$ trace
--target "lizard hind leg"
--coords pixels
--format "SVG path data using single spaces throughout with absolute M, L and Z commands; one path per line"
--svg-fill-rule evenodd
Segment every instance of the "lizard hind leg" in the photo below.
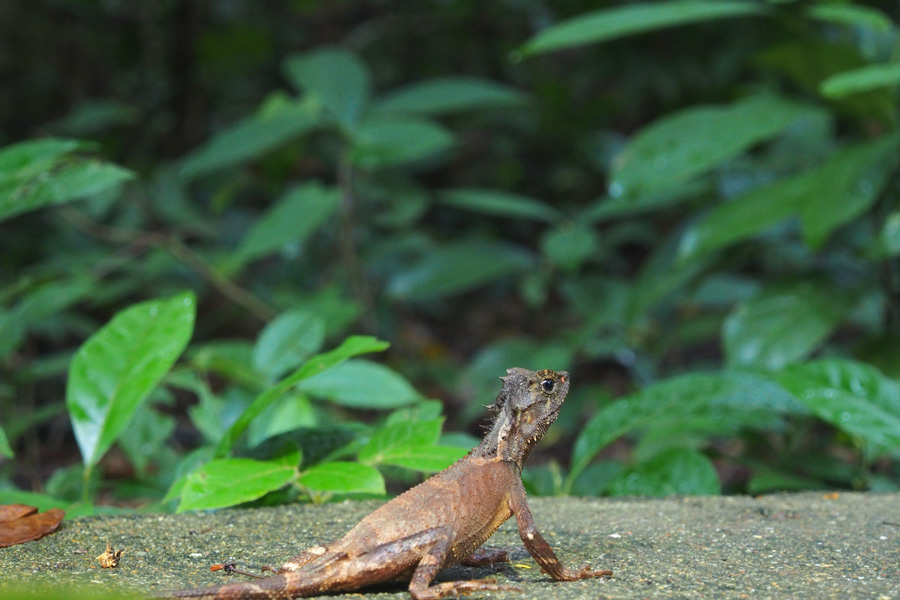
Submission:
M 467 593 L 489 591 L 512 591 L 521 592 L 521 589 L 510 585 L 498 584 L 491 580 L 484 580 L 452 581 L 431 585 L 434 578 L 445 563 L 451 546 L 452 532 L 448 526 L 433 530 L 433 543 L 418 563 L 412 576 L 409 588 L 410 595 L 416 600 L 438 600 L 447 596 L 456 596 Z M 488 553 L 481 551 L 476 551 L 472 556 L 476 561 L 486 559 L 495 562 L 502 560 L 497 553 Z

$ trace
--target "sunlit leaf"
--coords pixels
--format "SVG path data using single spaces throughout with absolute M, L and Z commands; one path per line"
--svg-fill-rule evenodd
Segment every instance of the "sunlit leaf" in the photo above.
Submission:
M 357 408 L 382 409 L 394 408 L 415 402 L 422 397 L 404 378 L 385 366 L 363 360 L 351 360 L 308 378 L 297 385 L 297 389 L 316 397 L 326 399 L 339 405 Z
M 384 458 L 402 447 L 434 445 L 440 436 L 443 418 L 438 418 L 421 421 L 403 421 L 381 426 L 359 452 L 358 457 L 361 462 L 373 465 L 384 462 Z
M 496 190 L 469 188 L 463 188 L 441 191 L 440 196 L 441 202 L 446 205 L 474 212 L 513 219 L 530 219 L 548 222 L 556 221 L 563 217 L 562 213 L 555 208 L 535 199 L 525 196 Z
M 366 107 L 370 92 L 370 82 L 367 68 L 357 56 L 345 50 L 328 48 L 288 57 L 284 64 L 285 74 L 296 87 L 316 99 L 330 111 L 340 123 L 348 127 L 355 126 L 359 121 Z
M 446 77 L 417 82 L 387 94 L 373 106 L 373 110 L 380 113 L 415 113 L 440 115 L 479 109 L 514 107 L 524 105 L 528 98 L 525 94 L 511 87 L 488 80 L 464 77 Z
M 291 189 L 255 221 L 241 243 L 233 260 L 240 265 L 277 251 L 291 244 L 301 247 L 309 236 L 325 223 L 338 207 L 339 192 L 336 188 L 324 186 L 317 182 L 309 182 Z
M 429 300 L 461 293 L 526 270 L 533 264 L 533 257 L 525 250 L 503 242 L 486 240 L 469 240 L 449 244 L 427 253 L 413 266 L 395 275 L 388 285 L 388 290 L 392 297 L 409 300 Z
M 298 464 L 288 464 L 283 461 L 260 461 L 242 458 L 230 458 L 211 461 L 190 474 L 187 478 L 181 493 L 181 499 L 177 511 L 202 510 L 232 506 L 254 500 L 289 483 L 296 475 Z
M 287 395 L 263 411 L 258 418 L 251 422 L 247 433 L 249 446 L 255 446 L 270 438 L 280 434 L 302 428 L 311 428 L 319 425 L 319 419 L 311 402 L 306 396 L 295 393 L 288 393 Z
M 701 0 L 675 0 L 667 2 L 637 3 L 583 14 L 555 25 L 536 35 L 522 49 L 523 54 L 535 54 L 592 43 L 598 43 L 635 34 L 692 23 L 718 19 L 763 14 L 766 9 L 758 3 L 750 1 L 720 0 L 713 1 Z
M 793 285 L 786 285 L 770 290 L 739 305 L 726 320 L 723 329 L 723 342 L 729 366 L 742 366 L 776 370 L 810 355 L 842 321 L 851 305 L 851 298 L 828 286 L 815 284 L 811 282 L 798 282 Z
M 756 144 L 775 137 L 793 123 L 816 109 L 780 97 L 769 95 L 754 95 L 727 106 L 702 106 L 688 108 L 661 118 L 638 132 L 614 161 L 609 188 L 611 197 L 655 194 L 687 182 L 692 178 L 713 168 L 739 155 Z
M 434 473 L 445 469 L 449 466 L 462 458 L 469 452 L 469 448 L 447 445 L 425 444 L 427 445 L 411 445 L 399 446 L 384 453 L 380 463 L 426 473 Z
M 299 479 L 299 483 L 306 488 L 315 492 L 319 492 L 343 494 L 386 494 L 384 479 L 378 470 L 370 466 L 357 463 L 343 462 L 326 462 L 315 466 L 303 472 Z
M 70 366 L 66 397 L 66 402 L 84 463 L 88 466 L 96 464 L 122 432 L 138 407 L 174 364 L 190 339 L 195 318 L 196 300 L 189 291 L 169 299 L 144 302 L 122 311 L 83 344 L 75 355 Z
M 216 457 L 222 457 L 227 454 L 252 421 L 273 403 L 281 398 L 301 381 L 328 370 L 352 357 L 368 353 L 381 351 L 387 348 L 390 344 L 369 336 L 350 336 L 344 340 L 340 346 L 328 352 L 311 357 L 301 367 L 272 387 L 258 395 L 222 437 L 216 448 Z

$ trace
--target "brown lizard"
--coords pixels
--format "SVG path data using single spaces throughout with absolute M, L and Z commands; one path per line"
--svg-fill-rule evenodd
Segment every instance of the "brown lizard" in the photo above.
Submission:
M 163 598 L 204 598 L 212 600 L 261 599 L 288 599 L 356 589 L 387 581 L 410 581 L 408 590 L 415 600 L 433 600 L 472 591 L 522 591 L 515 587 L 490 580 L 451 581 L 432 585 L 432 581 L 441 569 L 455 564 L 482 565 L 509 560 L 503 551 L 487 552 L 480 548 L 502 523 L 515 514 L 521 539 L 544 573 L 561 582 L 613 575 L 610 570 L 566 569 L 535 526 L 520 476 L 530 452 L 557 416 L 571 384 L 567 372 L 536 371 L 514 368 L 508 370 L 501 390 L 491 410 L 495 417 L 483 441 L 463 459 L 373 511 L 341 539 L 326 545 L 313 547 L 283 564 L 276 575 L 249 582 L 171 592 Z

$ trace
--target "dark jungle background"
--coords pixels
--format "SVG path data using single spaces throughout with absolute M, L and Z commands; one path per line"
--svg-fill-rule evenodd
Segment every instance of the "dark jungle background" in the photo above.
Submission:
M 506 367 L 568 369 L 574 385 L 560 417 L 533 456 L 524 479 L 531 494 L 634 495 L 749 493 L 805 489 L 897 490 L 900 486 L 900 183 L 898 175 L 900 48 L 897 2 L 808 1 L 358 0 L 209 1 L 34 0 L 0 3 L 0 503 L 21 502 L 83 514 L 117 507 L 168 510 L 381 496 L 397 492 L 462 456 L 478 439 Z

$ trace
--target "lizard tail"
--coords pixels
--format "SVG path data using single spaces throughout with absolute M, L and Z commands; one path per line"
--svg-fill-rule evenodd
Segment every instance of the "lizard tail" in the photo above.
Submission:
M 156 597 L 160 599 L 227 600 L 289 600 L 321 593 L 320 581 L 301 581 L 300 573 L 284 573 L 250 582 L 234 583 L 217 586 L 171 591 Z

